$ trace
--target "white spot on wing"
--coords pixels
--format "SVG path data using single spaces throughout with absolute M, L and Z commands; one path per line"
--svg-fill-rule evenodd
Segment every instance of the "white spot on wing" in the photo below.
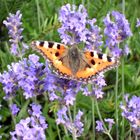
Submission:
M 96 51 L 94 51 L 94 58 L 98 58 L 98 55 Z
M 105 54 L 103 54 L 103 61 L 107 61 L 107 55 Z
M 115 58 L 113 57 L 111 58 L 112 62 L 115 62 Z
M 53 46 L 54 49 L 57 49 L 57 43 L 55 42 Z
M 44 46 L 47 50 L 48 46 L 48 42 L 46 40 L 44 43 Z
M 41 41 L 35 41 L 36 46 L 39 46 L 40 42 Z

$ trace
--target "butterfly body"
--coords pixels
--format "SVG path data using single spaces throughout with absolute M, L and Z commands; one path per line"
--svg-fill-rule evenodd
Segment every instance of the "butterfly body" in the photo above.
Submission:
M 44 41 L 33 41 L 32 44 L 33 48 L 37 50 L 42 53 L 45 58 L 50 62 L 54 69 L 60 77 L 70 79 L 87 82 L 92 81 L 92 79 L 96 77 L 100 72 L 104 72 L 117 66 L 118 65 L 118 61 L 117 59 L 106 55 L 107 54 L 102 54 L 95 51 L 91 51 L 87 50 L 83 52 L 76 46 L 68 47 L 65 45 L 60 43 Z

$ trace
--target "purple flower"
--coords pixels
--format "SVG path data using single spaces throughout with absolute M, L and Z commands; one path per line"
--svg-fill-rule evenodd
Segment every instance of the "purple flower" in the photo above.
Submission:
M 125 97 L 126 101 L 126 103 L 124 104 L 121 103 L 120 107 L 122 110 L 122 116 L 124 116 L 130 123 L 134 131 L 137 135 L 140 135 L 140 97 L 135 96 L 131 96 L 133 97 L 129 100 L 128 99 L 128 95 L 126 99 Z
M 7 20 L 4 20 L 3 23 L 7 27 L 10 39 L 9 42 L 10 40 L 11 46 L 11 53 L 14 55 L 21 55 L 18 49 L 19 49 L 19 41 L 20 43 L 23 38 L 23 36 L 21 34 L 23 30 L 23 28 L 21 28 L 22 24 L 21 20 L 22 16 L 22 15 L 19 10 L 18 12 L 17 10 L 16 14 L 12 14 L 10 13 L 8 18 L 7 16 Z M 28 46 L 24 43 L 22 43 L 23 47 L 22 49 L 22 53 L 26 50 L 24 49 L 28 49 Z
M 12 115 L 16 116 L 20 109 L 18 108 L 16 104 L 11 104 L 10 107 L 10 109 L 12 113 Z
M 49 95 L 49 98 L 51 101 L 58 100 L 60 104 L 67 105 L 73 105 L 76 98 L 76 95 L 81 88 L 79 88 L 83 85 L 81 83 L 71 80 L 66 79 L 62 79 L 52 74 L 48 74 L 46 78 L 46 82 L 45 86 L 47 91 L 48 91 Z
M 33 116 L 39 117 L 41 114 L 41 105 L 39 105 L 32 103 L 31 106 L 32 108 L 32 112 L 30 109 L 29 112 L 32 113 Z
M 63 108 L 58 111 L 57 116 L 56 123 L 58 124 L 62 124 L 68 129 L 71 134 L 73 134 L 73 132 L 76 136 L 77 137 L 81 136 L 81 134 L 82 134 L 84 130 L 83 127 L 83 123 L 81 122 L 81 118 L 83 114 L 84 113 L 79 110 L 77 115 L 75 116 L 75 120 L 72 121 L 72 119 L 71 121 L 67 114 L 67 110 L 68 111 L 66 107 L 64 106 Z
M 96 122 L 97 126 L 96 124 L 96 130 L 99 132 L 103 132 L 104 131 L 103 124 L 102 122 L 97 120 Z
M 74 5 L 67 4 L 61 8 L 59 14 L 59 20 L 62 24 L 61 28 L 58 29 L 59 35 L 60 33 L 60 38 L 61 38 L 63 43 L 67 45 L 72 45 L 77 44 L 82 42 L 85 43 L 86 47 L 89 49 L 98 48 L 101 44 L 102 46 L 102 40 L 101 42 L 102 37 L 100 34 L 100 29 L 97 25 L 93 24 L 96 22 L 96 19 L 94 18 L 91 20 L 88 19 L 88 15 L 86 10 L 83 5 L 81 5 L 78 7 L 77 7 Z M 89 25 L 89 29 L 88 27 Z
M 98 50 L 99 49 L 99 45 L 100 47 L 103 43 L 102 39 L 102 35 L 100 33 L 101 29 L 96 25 L 95 26 L 96 19 L 94 18 L 91 20 L 87 20 L 87 27 L 89 24 L 90 27 L 86 29 L 86 48 L 90 49 L 91 50 L 96 50 L 94 49 Z
M 46 139 L 45 132 L 46 127 L 47 129 L 47 125 L 45 121 L 45 118 L 40 114 L 42 114 L 40 111 L 39 115 L 37 115 L 32 112 L 32 116 L 28 117 L 25 119 L 20 120 L 20 121 L 15 127 L 15 131 L 11 132 L 10 133 L 10 134 L 12 138 L 12 140 L 19 139 L 29 139 L 40 140 L 38 139 L 44 140 Z M 37 111 L 39 106 L 39 110 L 42 108 L 40 108 L 41 106 L 39 105 L 33 104 L 31 105 L 32 107 L 33 112 L 35 110 L 35 106 L 37 107 Z
M 115 124 L 114 120 L 109 118 L 105 119 L 104 118 L 105 122 L 107 122 L 109 125 L 109 130 L 113 129 L 112 128 L 112 125 Z
M 96 130 L 100 132 L 106 133 L 110 132 L 111 128 L 112 130 L 112 125 L 115 123 L 113 119 L 107 118 L 108 119 L 103 119 L 105 120 L 103 121 L 108 123 L 108 130 L 104 129 L 103 122 L 101 121 L 97 120 L 96 122 L 97 126 L 96 124 Z M 109 132 L 106 132 L 107 131 Z
M 46 69 L 43 69 L 43 64 L 39 62 L 39 57 L 34 54 L 30 55 L 29 54 L 29 59 L 25 58 L 23 60 L 16 63 L 12 63 L 12 64 L 8 66 L 8 70 L 6 73 L 6 71 L 2 74 L 0 76 L 0 81 L 3 85 L 3 90 L 4 90 L 6 94 L 6 98 L 8 98 L 15 95 L 17 90 L 20 89 L 24 90 L 23 91 L 23 95 L 24 95 L 26 99 L 34 97 L 40 94 L 44 93 L 45 89 L 44 87 L 46 74 Z
M 85 38 L 80 36 L 85 29 L 87 14 L 86 10 L 83 5 L 80 5 L 78 8 L 74 5 L 71 6 L 70 4 L 66 4 L 66 5 L 61 7 L 59 14 L 59 20 L 62 24 L 61 28 L 58 29 L 59 35 L 60 33 L 60 38 L 61 38 L 63 43 L 67 44 L 72 45 L 80 41 L 85 41 Z
M 139 27 L 140 25 L 140 19 L 138 18 L 137 17 L 137 22 L 136 27 Z
M 126 44 L 124 47 L 123 53 L 124 55 L 128 55 L 130 53 L 130 49 L 128 45 Z
M 84 95 L 89 96 L 94 96 L 98 99 L 99 98 L 103 98 L 104 92 L 103 93 L 102 89 L 106 84 L 104 78 L 103 73 L 100 73 L 97 77 L 97 78 L 93 80 L 94 85 L 92 87 L 92 91 L 90 88 L 90 91 L 86 85 L 82 88 L 80 89 L 82 90 Z
M 112 11 L 112 13 L 108 13 L 104 20 L 105 27 L 104 32 L 104 33 L 106 36 L 107 37 L 106 42 L 106 46 L 108 46 L 111 51 L 113 55 L 118 56 L 119 56 L 123 53 L 122 52 L 118 47 L 118 44 L 126 39 L 127 37 L 132 36 L 132 33 L 130 29 L 128 21 L 123 14 L 120 13 L 116 11 Z

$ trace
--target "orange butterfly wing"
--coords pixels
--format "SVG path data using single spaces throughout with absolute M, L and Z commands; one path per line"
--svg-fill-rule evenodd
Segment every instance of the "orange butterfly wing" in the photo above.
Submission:
M 32 44 L 33 48 L 40 52 L 43 56 L 47 58 L 47 60 L 49 60 L 57 71 L 61 73 L 59 74 L 65 75 L 72 76 L 71 70 L 69 68 L 62 64 L 62 61 L 60 60 L 62 56 L 63 57 L 64 56 L 67 50 L 67 46 L 65 46 L 62 44 L 54 42 L 42 41 L 36 41 L 32 42 Z
M 76 73 L 76 78 L 81 79 L 86 79 L 87 81 L 92 79 L 93 78 L 101 72 L 104 72 L 117 66 L 118 64 L 118 60 L 112 57 L 110 57 L 105 54 L 101 54 L 96 52 L 97 51 L 85 51 L 84 54 L 84 59 L 86 59 L 86 60 L 89 65 L 90 66 L 86 67 L 84 68 L 86 69 L 80 70 Z

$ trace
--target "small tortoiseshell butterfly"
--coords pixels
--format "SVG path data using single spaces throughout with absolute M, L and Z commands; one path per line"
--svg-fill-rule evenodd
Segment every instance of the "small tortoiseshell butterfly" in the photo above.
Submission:
M 83 52 L 76 47 L 77 46 L 68 47 L 65 45 L 60 43 L 44 41 L 33 41 L 32 43 L 32 47 L 37 50 L 51 63 L 54 68 L 56 73 L 62 78 L 64 78 L 76 80 L 84 82 L 88 82 L 90 81 L 101 72 L 104 72 L 117 66 L 118 65 L 118 61 L 116 58 L 108 56 L 105 54 L 97 53 L 97 51 L 91 51 L 87 50 Z

